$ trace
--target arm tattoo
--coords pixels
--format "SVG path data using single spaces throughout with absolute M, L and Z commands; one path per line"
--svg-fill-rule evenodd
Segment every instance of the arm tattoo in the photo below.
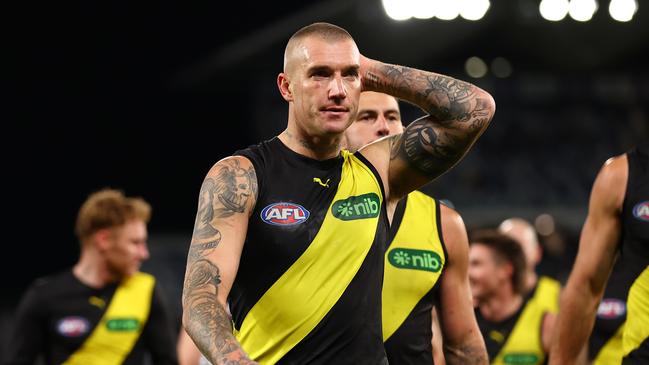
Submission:
M 385 64 L 375 70 L 368 71 L 366 83 L 372 88 L 388 93 L 418 105 L 427 111 L 429 115 L 410 124 L 405 130 L 400 139 L 394 143 L 391 158 L 402 158 L 412 167 L 430 178 L 438 176 L 458 162 L 477 138 L 487 126 L 493 115 L 493 106 L 487 94 L 471 84 L 450 77 L 405 67 Z
M 256 175 L 252 166 L 247 170 L 241 167 L 238 160 L 231 160 L 224 163 L 225 166 L 221 167 L 216 176 L 206 178 L 200 192 L 198 213 L 195 224 L 194 237 L 199 239 L 213 236 L 217 230 L 212 226 L 213 219 L 228 217 L 236 213 L 243 213 L 250 197 L 254 200 L 256 195 L 257 187 Z
M 477 346 L 472 346 L 468 344 L 456 348 L 454 347 L 444 345 L 444 356 L 448 365 L 485 365 L 489 364 L 486 352 L 483 347 Z
M 232 334 L 232 324 L 229 316 L 218 300 L 218 291 L 221 280 L 219 267 L 208 259 L 222 240 L 222 233 L 217 227 L 216 221 L 245 211 L 250 199 L 254 202 L 257 192 L 256 176 L 253 168 L 243 169 L 238 160 L 232 159 L 224 162 L 214 176 L 207 176 L 201 189 L 198 209 L 192 241 L 189 251 L 183 291 L 183 320 L 185 328 L 201 351 L 210 357 L 215 364 L 254 364 L 243 351 Z

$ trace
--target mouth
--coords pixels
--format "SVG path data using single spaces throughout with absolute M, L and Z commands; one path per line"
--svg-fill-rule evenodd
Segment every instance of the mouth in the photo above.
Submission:
M 326 107 L 320 108 L 320 112 L 326 115 L 335 116 L 341 116 L 349 113 L 349 109 L 345 107 L 341 106 L 330 106 Z

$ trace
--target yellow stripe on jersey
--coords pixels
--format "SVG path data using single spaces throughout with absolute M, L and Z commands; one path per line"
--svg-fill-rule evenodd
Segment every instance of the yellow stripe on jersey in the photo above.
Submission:
M 237 339 L 252 359 L 266 365 L 274 364 L 278 361 L 314 329 L 341 297 L 361 266 L 374 241 L 383 200 L 381 186 L 371 169 L 349 152 L 343 151 L 344 160 L 340 182 L 332 204 L 329 208 L 320 229 L 307 249 L 268 290 L 250 310 L 243 321 L 240 330 L 234 332 Z
M 627 302 L 627 316 L 623 338 L 623 355 L 625 356 L 640 346 L 643 341 L 649 337 L 649 266 L 647 266 L 634 282 L 629 291 Z
M 621 364 L 623 355 L 622 354 L 622 343 L 623 333 L 625 325 L 624 326 L 624 322 L 618 329 L 614 335 L 604 344 L 593 361 L 592 365 L 600 365 Z
M 558 302 L 560 289 L 560 285 L 556 280 L 545 277 L 540 277 L 538 282 L 534 296 L 528 300 L 519 318 L 507 339 L 505 343 L 496 357 L 492 359 L 491 364 L 543 364 L 547 355 L 542 348 L 541 331 L 543 318 L 546 313 L 556 313 L 558 309 Z
M 397 232 L 385 255 L 385 270 L 382 295 L 383 341 L 387 341 L 396 331 L 408 317 L 419 301 L 433 288 L 440 276 L 446 259 L 440 238 L 441 229 L 437 224 L 437 205 L 434 199 L 416 190 L 408 195 L 404 215 Z
M 117 365 L 122 364 L 127 355 L 131 352 L 140 335 L 149 315 L 155 281 L 154 277 L 145 273 L 138 273 L 125 280 L 118 286 L 104 315 L 82 346 L 62 364 L 67 365 Z

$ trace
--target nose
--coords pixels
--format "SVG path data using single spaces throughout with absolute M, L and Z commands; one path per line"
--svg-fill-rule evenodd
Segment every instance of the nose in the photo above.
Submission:
M 341 76 L 337 75 L 338 76 L 333 77 L 331 81 L 331 84 L 329 90 L 329 98 L 332 99 L 344 99 L 346 96 L 346 89 L 345 87 Z
M 377 121 L 376 119 L 377 135 L 380 137 L 388 136 L 390 132 L 386 118 L 382 116 L 378 116 Z
M 149 249 L 148 251 L 148 246 L 146 243 L 142 243 L 140 247 L 140 259 L 143 261 L 148 260 L 150 256 Z

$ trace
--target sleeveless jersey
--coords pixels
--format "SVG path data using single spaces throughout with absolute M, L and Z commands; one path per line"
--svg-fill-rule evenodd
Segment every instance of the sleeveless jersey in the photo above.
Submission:
M 493 365 L 512 364 L 524 364 L 537 365 L 544 364 L 547 355 L 542 347 L 542 327 L 543 319 L 546 313 L 556 313 L 558 309 L 558 301 L 560 289 L 560 284 L 555 280 L 541 275 L 535 288 L 525 299 L 519 310 L 509 318 L 499 322 L 491 322 L 483 318 L 478 307 L 475 311 L 478 325 L 485 341 L 490 361 Z
M 257 202 L 251 217 L 237 275 L 228 299 L 233 318 L 235 336 L 252 359 L 264 364 L 387 364 L 381 334 L 381 289 L 383 273 L 383 255 L 388 232 L 387 216 L 383 202 L 384 192 L 381 180 L 376 170 L 360 153 L 352 154 L 344 150 L 337 158 L 321 161 L 308 158 L 292 151 L 277 138 L 235 153 L 249 159 L 254 166 L 259 186 Z
M 439 202 L 419 191 L 414 191 L 398 203 L 390 230 L 390 243 L 385 255 L 385 273 L 383 287 L 383 337 L 388 358 L 390 364 L 433 364 L 431 341 L 433 335 L 431 330 L 432 320 L 431 312 L 434 302 L 438 280 L 442 273 L 447 257 L 442 237 Z
M 629 290 L 627 301 L 627 319 L 624 327 L 622 343 L 623 365 L 642 364 L 649 364 L 649 222 L 649 146 L 635 148 L 627 154 L 628 162 L 628 180 L 622 214 L 622 235 L 621 254 L 620 258 L 625 266 L 630 270 L 633 281 Z

